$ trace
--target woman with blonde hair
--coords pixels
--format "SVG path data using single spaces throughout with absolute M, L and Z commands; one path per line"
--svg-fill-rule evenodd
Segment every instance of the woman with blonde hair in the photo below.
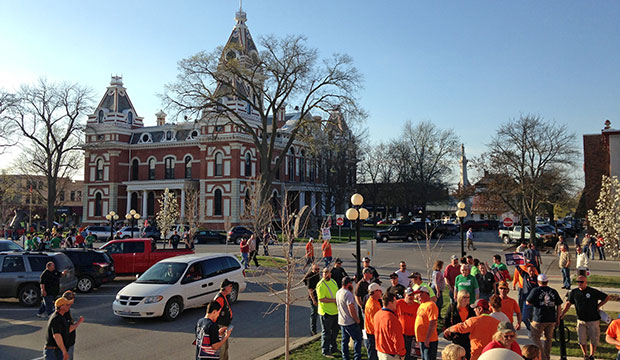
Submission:
M 440 359 L 445 360 L 461 360 L 466 359 L 466 353 L 465 349 L 461 346 L 454 344 L 448 344 L 441 353 L 442 358 Z
M 524 345 L 522 348 L 522 355 L 525 360 L 541 360 L 541 354 L 540 350 L 537 345 L 532 344 L 528 344 L 530 345 Z
M 498 348 L 502 348 L 506 349 L 511 350 L 519 355 L 522 355 L 520 346 L 516 341 L 517 334 L 515 329 L 511 322 L 505 321 L 498 324 L 496 333 L 494 334 L 490 343 L 486 345 L 482 351 L 482 353 L 492 349 Z
M 470 306 L 470 293 L 466 290 L 460 290 L 457 294 L 457 302 L 450 304 L 444 319 L 444 329 L 457 324 L 463 322 L 469 318 L 477 316 Z M 471 355 L 470 335 L 467 333 L 463 334 L 459 333 L 453 333 L 445 339 L 452 341 L 452 343 L 460 346 L 464 348 L 466 352 L 466 358 L 469 359 Z

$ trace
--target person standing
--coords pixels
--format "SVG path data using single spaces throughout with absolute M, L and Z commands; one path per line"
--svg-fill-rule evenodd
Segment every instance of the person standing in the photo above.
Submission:
M 517 320 L 515 328 L 519 331 L 521 324 L 520 326 L 522 320 L 520 308 L 518 302 L 508 296 L 509 290 L 508 284 L 503 281 L 499 283 L 498 287 L 502 304 L 501 310 L 509 319 L 511 323 L 515 323 L 513 319 L 515 314 Z
M 570 290 L 571 284 L 570 273 L 571 257 L 568 247 L 565 243 L 562 247 L 558 263 L 561 270 L 563 280 L 563 284 L 562 289 Z
M 81 233 L 77 233 L 76 237 L 75 238 L 75 246 L 80 248 L 84 248 L 84 245 L 85 239 L 82 235 Z
M 394 294 L 386 292 L 382 299 L 383 303 L 383 308 L 374 315 L 374 324 L 376 347 L 379 360 L 391 360 L 402 359 L 406 353 L 402 326 L 396 314 L 397 308 L 397 300 Z
M 576 329 L 578 337 L 578 342 L 585 358 L 594 359 L 594 354 L 599 343 L 600 335 L 600 316 L 599 311 L 605 303 L 609 301 L 608 295 L 594 288 L 587 286 L 587 277 L 580 274 L 577 278 L 577 288 L 572 290 L 569 294 L 568 298 L 560 317 L 563 318 L 572 305 L 575 305 L 577 316 L 577 325 Z M 589 355 L 587 348 L 587 342 L 590 342 Z
M 530 263 L 534 265 L 538 273 L 540 273 L 541 269 L 542 261 L 540 254 L 540 252 L 538 251 L 533 243 L 530 243 L 528 249 L 524 251 L 524 257 L 528 263 Z
M 491 271 L 496 278 L 496 286 L 502 281 L 511 281 L 512 279 L 506 265 L 501 262 L 501 255 L 495 254 L 493 257 L 493 263 L 491 266 Z M 499 293 L 498 289 L 495 293 Z
M 357 287 L 355 291 L 356 300 L 358 305 L 363 310 L 365 309 L 365 305 L 367 301 L 370 289 L 371 282 L 372 278 L 372 270 L 368 268 L 364 268 L 362 272 L 362 279 L 358 282 Z
M 329 266 L 332 260 L 332 248 L 329 240 L 328 239 L 324 239 L 321 247 L 323 259 L 325 263 L 325 267 Z
M 438 315 L 439 311 L 435 303 L 431 301 L 429 290 L 427 287 L 417 285 L 412 289 L 417 296 L 417 299 L 420 304 L 416 315 L 415 326 L 415 336 L 420 345 L 423 360 L 435 360 L 437 356 L 438 341 L 437 328 Z
M 455 289 L 454 291 L 455 280 L 458 275 L 460 275 L 460 266 L 458 262 L 458 257 L 455 255 L 451 255 L 451 262 L 446 268 L 444 272 L 444 276 L 445 282 L 449 290 L 449 296 L 451 303 L 455 302 L 454 297 L 455 299 Z
M 217 318 L 216 323 L 221 331 L 225 331 L 230 325 L 233 319 L 233 313 L 229 302 L 228 297 L 232 291 L 234 283 L 225 278 L 221 284 L 219 293 L 215 296 L 214 300 L 220 305 L 221 310 Z M 229 344 L 227 340 L 220 349 L 220 359 L 224 360 L 228 360 L 228 352 Z
M 257 255 L 258 251 L 257 250 L 258 246 L 257 242 L 257 238 L 253 233 L 248 240 L 249 256 L 249 261 L 253 260 L 256 267 L 260 266 L 257 259 Z
M 397 309 L 396 313 L 403 329 L 403 336 L 405 344 L 406 355 L 405 356 L 405 360 L 411 360 L 415 357 L 411 356 L 413 343 L 416 342 L 415 333 L 415 320 L 417 315 L 417 311 L 419 307 L 419 303 L 415 301 L 415 295 L 412 288 L 408 287 L 405 291 L 405 298 L 403 299 L 397 300 Z
M 315 260 L 314 252 L 313 239 L 311 236 L 305 246 L 305 255 L 306 261 L 303 269 L 304 272 L 308 266 L 312 266 Z
M 308 294 L 308 299 L 310 303 L 310 307 L 311 311 L 310 316 L 310 325 L 311 335 L 317 334 L 318 303 L 318 300 L 316 292 L 316 287 L 319 281 L 320 281 L 319 266 L 318 264 L 313 264 L 309 272 L 304 276 L 303 281 L 307 288 Z
M 489 303 L 483 299 L 478 299 L 472 306 L 477 316 L 468 319 L 464 322 L 452 326 L 444 330 L 444 336 L 448 337 L 454 333 L 470 333 L 471 360 L 477 360 L 480 356 L 484 347 L 491 341 L 499 323 L 499 321 L 489 315 Z
M 519 345 L 516 340 L 517 337 L 515 329 L 511 322 L 500 322 L 497 327 L 497 331 L 492 337 L 492 341 L 483 348 L 482 353 L 492 349 L 498 348 L 502 348 L 510 350 L 521 356 L 522 354 L 521 349 Z
M 62 297 L 63 297 L 69 301 L 69 309 L 64 315 L 65 320 L 68 322 L 69 328 L 69 333 L 66 341 L 66 345 L 67 351 L 69 355 L 69 360 L 73 360 L 74 354 L 74 347 L 76 340 L 76 333 L 77 327 L 85 320 L 81 315 L 77 322 L 74 321 L 71 315 L 70 308 L 74 303 L 75 298 L 74 293 L 70 290 L 68 290 L 63 293 Z
M 479 288 L 478 283 L 475 277 L 470 274 L 469 264 L 462 264 L 461 267 L 461 275 L 457 276 L 455 280 L 455 291 L 463 290 L 467 290 L 470 295 L 470 304 L 473 304 L 479 297 Z
M 601 234 L 597 238 L 596 242 L 596 246 L 599 256 L 599 260 L 606 260 L 606 258 L 604 250 L 604 240 Z
M 176 230 L 175 230 L 169 240 L 169 244 L 173 249 L 177 249 L 178 247 L 178 245 L 181 239 Z
M 249 267 L 249 246 L 248 241 L 245 237 L 241 239 L 240 246 L 240 250 L 242 257 L 242 262 L 247 270 Z
M 54 312 L 54 302 L 59 293 L 60 283 L 60 278 L 69 271 L 65 269 L 62 273 L 56 270 L 55 263 L 50 261 L 46 264 L 46 268 L 42 273 L 40 277 L 40 290 L 42 298 L 42 303 L 36 316 L 45 318 Z
M 548 279 L 546 273 L 537 275 L 538 287 L 534 288 L 528 295 L 526 300 L 527 304 L 533 308 L 533 317 L 529 337 L 531 341 L 541 349 L 542 356 L 542 360 L 549 360 L 555 326 L 559 324 L 562 300 L 558 292 L 554 289 L 548 286 Z M 540 339 L 544 334 L 544 344 Z
M 368 288 L 369 296 L 368 300 L 365 302 L 364 313 L 364 317 L 365 319 L 364 324 L 367 337 L 365 343 L 367 350 L 369 360 L 377 360 L 378 356 L 376 347 L 375 334 L 374 317 L 381 308 L 381 301 L 383 293 L 381 286 L 376 283 L 371 283 Z
M 70 301 L 63 297 L 59 297 L 54 304 L 56 310 L 49 319 L 48 321 L 46 333 L 46 341 L 43 353 L 44 355 L 44 359 L 55 360 L 69 360 L 69 355 L 66 344 L 69 334 L 69 324 L 64 316 L 70 307 Z
M 352 338 L 354 342 L 354 360 L 361 360 L 362 340 L 362 332 L 360 327 L 359 310 L 352 292 L 353 288 L 353 280 L 347 276 L 342 279 L 342 287 L 336 292 L 336 303 L 338 311 L 338 323 L 342 332 L 341 346 L 342 352 L 342 358 L 346 360 L 350 360 L 349 351 L 349 342 Z
M 577 253 L 576 258 L 576 266 L 577 272 L 580 276 L 581 275 L 587 276 L 589 267 L 588 255 L 583 251 L 582 247 L 578 247 L 576 250 Z M 583 248 L 587 249 L 587 245 L 584 245 Z
M 217 301 L 212 301 L 208 304 L 205 317 L 199 319 L 195 327 L 195 340 L 196 350 L 195 354 L 197 360 L 208 359 L 220 359 L 220 349 L 227 343 L 232 331 L 232 328 L 218 327 L 217 320 L 222 309 L 220 305 Z
M 416 286 L 421 286 L 427 288 L 431 299 L 431 301 L 436 302 L 437 300 L 436 295 L 432 288 L 427 283 L 423 282 L 421 274 L 418 272 L 413 272 L 410 276 L 412 289 Z
M 480 298 L 482 298 L 488 301 L 493 294 L 495 289 L 496 279 L 494 275 L 490 272 L 488 270 L 486 263 L 481 262 L 478 266 L 479 272 L 476 276 L 477 283 L 478 281 Z
M 345 270 L 342 266 L 342 261 L 340 258 L 336 258 L 334 263 L 334 267 L 331 270 L 332 275 L 332 279 L 334 279 L 339 287 L 339 289 L 342 285 L 342 279 L 348 275 Z
M 392 273 L 391 275 L 390 273 L 390 278 L 391 286 L 389 286 L 386 290 L 386 292 L 389 292 L 394 293 L 397 299 L 403 299 L 404 297 L 405 287 L 399 283 L 398 275 L 396 273 Z
M 462 322 L 476 315 L 473 309 L 470 305 L 470 294 L 465 290 L 460 290 L 457 294 L 457 302 L 451 303 L 447 311 L 444 321 L 444 329 L 445 329 Z M 466 352 L 466 357 L 469 358 L 471 353 L 470 342 L 470 337 L 468 333 L 463 334 L 459 333 L 454 333 L 445 339 L 452 341 L 452 343 L 462 346 Z
M 502 300 L 500 296 L 498 295 L 493 295 L 490 299 L 489 303 L 491 311 L 490 316 L 495 318 L 496 319 L 501 322 L 507 321 L 511 321 L 510 320 L 506 314 L 502 312 Z
M 474 236 L 472 228 L 470 227 L 467 232 L 466 234 L 467 244 L 467 250 L 470 250 L 470 246 L 475 252 L 476 248 L 474 244 Z
M 617 355 L 615 360 L 620 360 L 620 317 L 619 319 L 613 320 L 608 327 L 606 331 L 606 337 L 605 339 L 608 344 L 615 346 L 618 351 Z
M 560 235 L 556 244 L 554 248 L 554 251 L 555 255 L 559 257 L 563 246 L 565 243 L 564 237 L 561 235 Z
M 88 234 L 85 239 L 86 245 L 87 248 L 92 249 L 93 247 L 94 242 L 96 241 L 96 237 L 94 236 L 92 232 L 88 232 Z
M 56 234 L 50 241 L 51 247 L 51 249 L 60 249 L 62 240 L 60 234 Z
M 532 310 L 531 306 L 527 304 L 526 300 L 532 290 L 538 287 L 537 272 L 533 264 L 527 264 L 526 267 L 527 270 L 525 271 L 519 267 L 516 268 L 519 274 L 522 279 L 522 287 L 519 293 L 519 300 L 520 308 L 522 315 L 522 319 L 528 331 L 530 330 L 531 310 Z
M 370 257 L 364 257 L 362 261 L 362 268 L 365 269 L 367 268 L 371 270 L 372 274 L 372 278 L 371 281 L 381 285 L 380 276 L 376 269 L 372 266 L 370 264 L 371 260 Z
M 444 278 L 442 269 L 444 263 L 440 260 L 436 260 L 433 266 L 433 271 L 431 275 L 431 289 L 435 292 L 436 298 L 436 304 L 438 308 L 439 312 L 438 316 L 438 320 L 442 320 L 441 312 L 443 305 L 443 290 L 445 289 L 446 283 Z
M 318 282 L 316 290 L 318 301 L 318 313 L 320 317 L 322 330 L 321 337 L 321 346 L 323 356 L 333 358 L 333 353 L 338 352 L 337 345 L 337 338 L 339 330 L 338 321 L 338 308 L 336 302 L 336 294 L 338 290 L 336 283 L 331 277 L 331 271 L 327 267 L 322 270 L 322 279 Z
M 595 259 L 596 240 L 596 237 L 593 235 L 592 234 L 589 238 L 588 244 L 589 248 L 590 255 L 590 259 L 593 260 Z
M 404 261 L 400 261 L 399 266 L 399 270 L 396 271 L 397 276 L 398 274 L 399 284 L 400 284 L 404 286 L 405 288 L 409 287 L 410 280 L 409 279 L 410 273 L 407 269 L 406 262 Z

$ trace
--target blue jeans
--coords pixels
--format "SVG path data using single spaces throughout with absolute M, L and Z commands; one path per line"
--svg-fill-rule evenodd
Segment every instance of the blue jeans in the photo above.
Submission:
M 563 281 L 563 287 L 570 289 L 570 284 L 571 286 L 570 279 L 570 269 L 568 268 L 561 268 L 562 275 Z
M 43 358 L 46 360 L 63 360 L 62 350 L 58 349 L 44 349 L 43 352 Z
M 434 286 L 433 289 L 435 291 L 437 299 L 436 304 L 439 313 L 438 316 L 440 320 L 441 318 L 441 312 L 443 305 L 444 300 L 443 299 L 442 292 L 438 291 Z
M 420 342 L 422 357 L 423 360 L 435 360 L 437 359 L 437 355 L 438 341 L 434 341 L 429 343 L 429 347 L 427 348 L 424 344 L 424 342 Z
M 524 302 L 522 313 L 522 320 L 526 327 L 529 332 L 531 324 L 532 306 L 528 305 Z
M 339 330 L 338 319 L 338 315 L 330 315 L 326 314 L 321 316 L 321 324 L 322 328 L 321 345 L 323 355 L 329 355 L 333 353 L 338 351 L 337 346 L 337 338 Z
M 415 337 L 416 336 L 404 335 L 403 334 L 405 344 L 406 354 L 404 359 L 406 360 L 410 360 L 414 358 L 409 354 L 411 354 L 412 342 Z
M 351 337 L 354 341 L 354 360 L 361 360 L 362 334 L 360 327 L 358 323 L 346 326 L 340 326 L 342 331 L 341 347 L 342 351 L 342 358 L 346 360 L 350 360 L 348 345 Z
M 332 257 L 324 257 L 323 259 L 325 263 L 325 267 L 328 267 L 332 260 Z
M 600 247 L 596 248 L 598 249 L 599 256 L 599 260 L 606 260 L 605 254 L 604 251 L 604 247 Z
M 310 300 L 310 307 L 311 311 L 310 318 L 310 322 L 311 332 L 314 334 L 318 333 L 317 332 L 317 317 L 318 319 L 317 305 L 313 305 L 315 304 Z
M 38 314 L 42 314 L 45 312 L 48 316 L 52 314 L 54 311 L 54 304 L 55 296 L 48 296 L 50 295 L 42 297 L 41 305 L 39 309 Z
M 620 360 L 620 350 L 617 355 L 616 360 Z
M 365 341 L 365 346 L 367 350 L 369 360 L 378 360 L 377 350 L 376 350 L 374 334 L 367 334 L 367 338 Z
M 249 253 L 243 252 L 241 253 L 242 257 L 242 262 L 244 265 L 246 269 L 249 268 Z

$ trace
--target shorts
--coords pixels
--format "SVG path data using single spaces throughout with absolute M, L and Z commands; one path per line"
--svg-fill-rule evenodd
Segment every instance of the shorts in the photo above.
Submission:
M 600 337 L 600 331 L 599 320 L 593 321 L 586 321 L 577 320 L 577 324 L 576 328 L 578 337 L 578 343 L 581 345 L 586 345 L 589 340 L 592 345 L 597 346 L 599 345 Z

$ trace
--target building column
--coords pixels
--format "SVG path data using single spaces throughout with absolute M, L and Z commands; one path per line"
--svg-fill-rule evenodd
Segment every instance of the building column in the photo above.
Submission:
M 185 188 L 181 189 L 181 203 L 180 216 L 183 220 L 184 222 L 185 214 Z
M 298 194 L 299 205 L 299 209 L 301 209 L 305 205 L 305 192 L 303 191 L 299 191 Z
M 132 193 L 131 191 L 127 191 L 127 202 L 126 213 L 129 213 L 131 209 L 131 197 Z
M 142 192 L 142 217 L 143 219 L 147 219 L 148 218 L 147 209 L 147 192 L 148 191 L 144 190 Z
M 315 192 L 311 192 L 311 201 L 310 208 L 312 213 L 317 214 L 318 214 L 318 210 L 316 207 L 316 194 Z

